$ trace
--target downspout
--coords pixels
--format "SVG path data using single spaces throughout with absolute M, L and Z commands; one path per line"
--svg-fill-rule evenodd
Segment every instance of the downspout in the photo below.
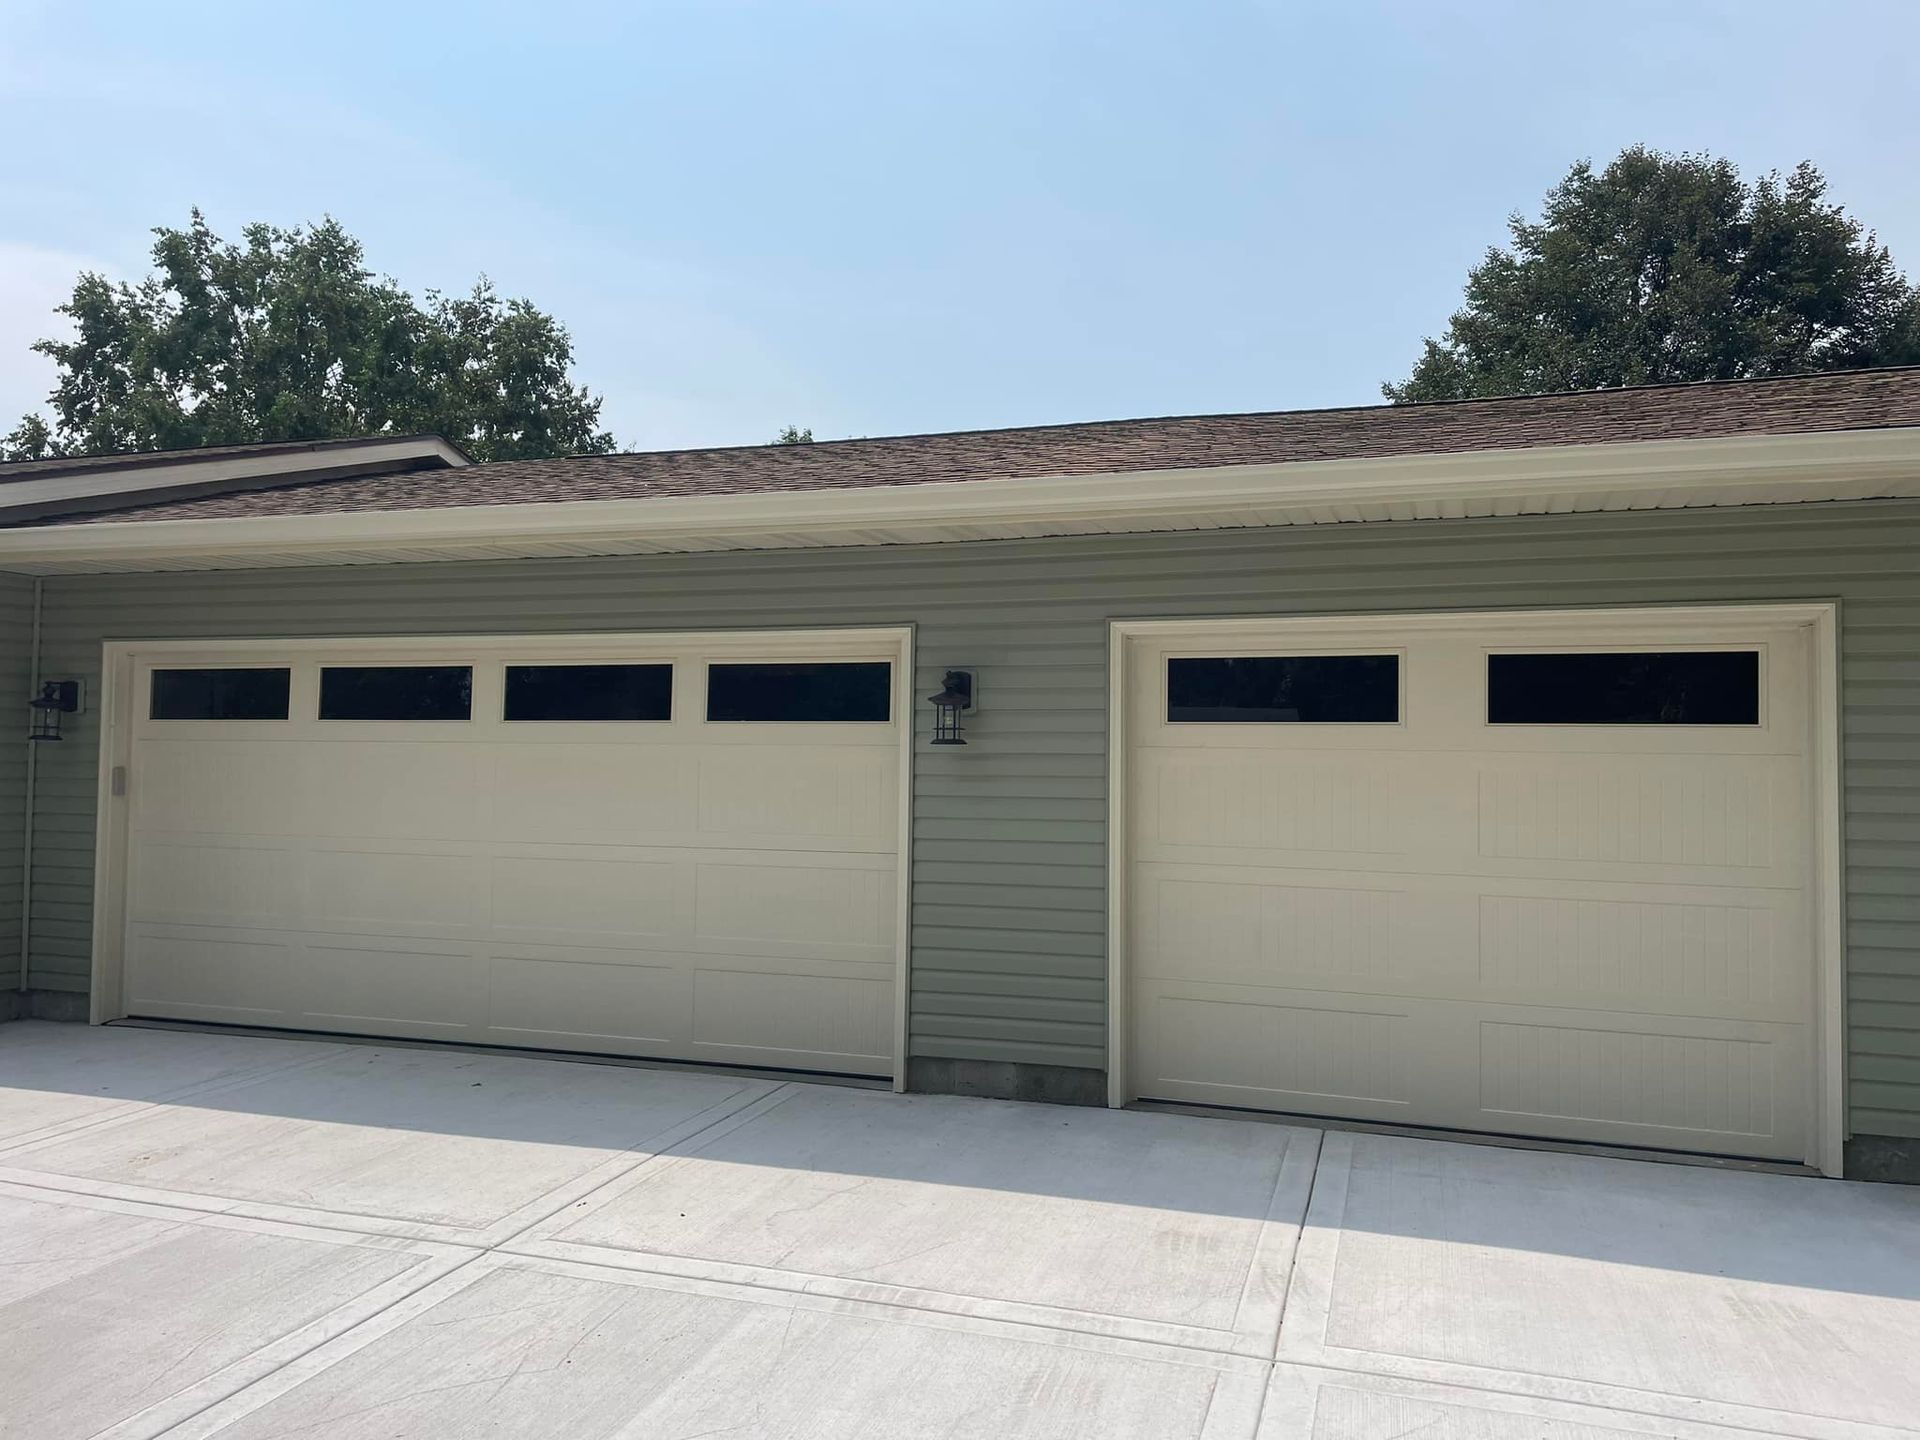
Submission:
M 18 971 L 16 989 L 22 996 L 28 991 L 32 932 L 32 891 L 34 858 L 36 791 L 38 745 L 30 739 L 23 741 L 26 746 L 21 885 Z M 36 576 L 32 583 L 32 610 L 28 660 L 29 697 L 38 693 L 40 675 L 43 581 Z

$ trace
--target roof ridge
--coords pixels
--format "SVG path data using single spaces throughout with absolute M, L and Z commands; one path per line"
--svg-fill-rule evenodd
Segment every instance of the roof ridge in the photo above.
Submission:
M 1005 427 L 982 427 L 842 437 L 797 443 L 769 442 L 598 452 L 480 462 L 479 468 L 625 458 L 767 452 L 791 454 L 797 458 L 829 448 L 873 445 L 922 440 L 942 440 L 992 436 L 1015 436 L 1093 428 L 1102 429 L 1212 421 L 1258 420 L 1368 413 L 1408 413 L 1485 405 L 1517 405 L 1527 402 L 1564 401 L 1668 391 L 1758 387 L 1776 384 L 1850 380 L 1861 375 L 1920 373 L 1920 364 L 1863 367 L 1826 371 L 1798 371 L 1777 375 L 1660 382 L 1569 391 L 1532 391 L 1501 395 L 1398 403 L 1390 402 L 1268 410 L 1202 412 L 1051 422 Z

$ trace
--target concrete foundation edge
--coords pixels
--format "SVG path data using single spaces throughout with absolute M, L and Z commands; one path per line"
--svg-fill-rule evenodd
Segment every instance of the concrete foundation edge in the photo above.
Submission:
M 84 993 L 36 989 L 24 991 L 10 990 L 0 992 L 0 1021 L 26 1018 L 84 1023 L 89 1019 L 89 999 Z
M 1844 1158 L 1844 1176 L 1851 1180 L 1920 1185 L 1920 1138 L 1856 1135 L 1846 1142 Z
M 1085 1106 L 1105 1106 L 1107 1084 L 1105 1071 L 1086 1068 L 1030 1064 L 1017 1062 L 932 1058 L 914 1058 L 908 1062 L 907 1089 L 912 1092 L 943 1094 Z

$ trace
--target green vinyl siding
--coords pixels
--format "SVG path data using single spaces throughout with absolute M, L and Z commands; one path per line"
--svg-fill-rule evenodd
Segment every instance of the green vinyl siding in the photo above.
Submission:
M 33 580 L 16 575 L 0 575 L 0 724 L 11 728 L 0 731 L 0 990 L 11 989 L 18 983 L 24 873 L 24 830 L 29 744 L 24 738 L 30 720 L 26 705 L 30 698 Z
M 977 670 L 981 697 L 964 749 L 928 749 L 929 707 L 916 705 L 910 1055 L 1097 1068 L 1104 1064 L 1107 623 L 1111 618 L 1840 599 L 1842 607 L 1851 1122 L 1863 1134 L 1920 1137 L 1920 502 L 1901 501 L 1696 511 L 1421 522 L 857 549 L 67 578 L 45 581 L 44 673 L 96 677 L 103 639 L 743 628 L 913 623 L 918 627 L 916 695 L 930 695 L 949 666 Z M 33 984 L 84 989 L 88 964 L 95 794 L 94 716 L 42 766 Z

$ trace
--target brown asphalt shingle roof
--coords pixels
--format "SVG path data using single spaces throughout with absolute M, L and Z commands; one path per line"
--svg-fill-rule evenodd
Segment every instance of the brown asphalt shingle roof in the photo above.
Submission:
M 495 463 L 450 470 L 368 475 L 138 505 L 115 511 L 40 519 L 35 524 L 228 518 L 910 485 L 975 480 L 1501 450 L 1527 447 L 1920 426 L 1920 366 L 1818 375 L 1427 404 L 1134 420 L 769 446 L 654 452 Z

